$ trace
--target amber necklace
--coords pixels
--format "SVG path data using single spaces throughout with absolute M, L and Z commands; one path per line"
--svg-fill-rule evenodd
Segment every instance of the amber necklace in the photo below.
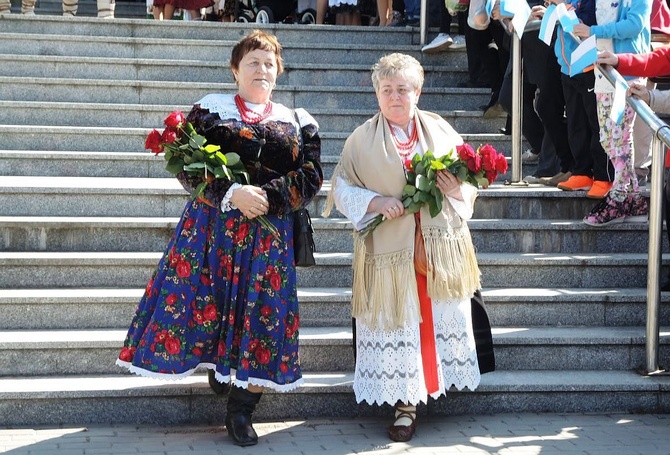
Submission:
M 396 147 L 400 156 L 403 158 L 407 158 L 412 152 L 416 146 L 418 139 L 418 128 L 414 127 L 407 142 L 403 142 L 396 136 L 393 125 L 389 121 L 389 126 L 394 144 Z
M 240 115 L 242 120 L 247 123 L 251 124 L 255 124 L 260 122 L 269 116 L 272 111 L 272 102 L 268 102 L 263 110 L 262 114 L 260 114 L 247 107 L 246 103 L 239 94 L 236 94 L 234 99 Z

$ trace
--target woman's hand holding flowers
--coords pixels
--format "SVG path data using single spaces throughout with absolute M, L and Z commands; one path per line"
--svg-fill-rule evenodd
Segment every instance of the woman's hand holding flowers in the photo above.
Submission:
M 247 218 L 252 219 L 267 213 L 269 206 L 266 192 L 261 188 L 251 185 L 243 185 L 242 187 L 235 190 L 232 194 L 230 200 Z
M 370 201 L 369 208 L 369 212 L 374 212 L 380 214 L 385 219 L 392 219 L 400 217 L 404 214 L 404 207 L 402 201 L 393 197 L 387 197 L 377 196 Z
M 457 200 L 463 200 L 462 196 L 461 187 L 461 183 L 457 177 L 447 170 L 437 171 L 436 181 L 436 185 L 440 192 L 445 196 L 451 197 Z

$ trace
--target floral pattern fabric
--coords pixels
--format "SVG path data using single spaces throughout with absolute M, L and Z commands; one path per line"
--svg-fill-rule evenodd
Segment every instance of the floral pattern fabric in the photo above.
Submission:
M 237 151 L 249 171 L 253 183 L 265 188 L 271 196 L 271 207 L 267 217 L 281 233 L 277 239 L 256 221 L 247 219 L 238 209 L 223 212 L 217 208 L 231 182 L 220 179 L 209 185 L 203 199 L 192 199 L 187 203 L 177 227 L 137 308 L 117 363 L 138 374 L 166 379 L 176 379 L 190 374 L 200 367 L 215 369 L 218 381 L 227 382 L 234 376 L 236 385 L 244 387 L 249 383 L 284 391 L 297 387 L 302 381 L 298 354 L 299 316 L 293 246 L 293 210 L 304 207 L 318 191 L 323 178 L 319 162 L 320 144 L 317 125 L 311 124 L 301 128 L 303 147 L 297 149 L 297 131 L 290 119 L 249 125 L 235 118 L 222 120 L 218 115 L 196 105 L 188 117 L 200 134 L 205 134 L 209 143 L 222 144 L 222 152 Z M 186 188 L 191 190 L 198 184 L 180 173 L 179 179 Z M 258 131 L 263 129 L 265 143 L 259 150 Z

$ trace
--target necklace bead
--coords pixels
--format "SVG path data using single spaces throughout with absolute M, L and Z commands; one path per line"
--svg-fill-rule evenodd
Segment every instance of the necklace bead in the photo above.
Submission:
M 396 136 L 393 125 L 389 121 L 389 126 L 394 144 L 397 149 L 399 154 L 402 158 L 406 158 L 412 153 L 418 142 L 418 130 L 415 124 L 409 138 L 407 142 L 403 142 Z
M 239 94 L 236 94 L 234 98 L 237 107 L 241 118 L 245 123 L 255 124 L 260 122 L 269 116 L 272 111 L 272 102 L 268 102 L 265 107 L 262 113 L 260 114 L 247 107 L 245 102 Z

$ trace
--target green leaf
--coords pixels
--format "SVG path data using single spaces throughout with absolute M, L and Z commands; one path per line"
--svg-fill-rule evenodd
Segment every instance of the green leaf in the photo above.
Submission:
M 421 175 L 417 175 L 417 180 L 415 185 L 419 190 L 424 192 L 428 192 L 430 188 L 430 183 L 428 179 L 425 176 Z
M 230 152 L 225 154 L 227 161 L 227 165 L 230 166 L 235 166 L 239 164 L 242 164 L 240 158 L 239 154 L 232 152 Z
M 432 197 L 430 193 L 424 192 L 419 192 L 419 200 L 422 202 L 428 202 L 432 199 L 434 199 L 434 197 Z
M 191 163 L 184 166 L 183 169 L 187 171 L 192 171 L 201 170 L 205 169 L 206 165 L 205 163 L 201 162 L 193 162 L 195 163 Z
M 220 146 L 211 144 L 206 144 L 208 145 L 204 146 L 204 151 L 209 154 L 212 154 L 219 151 L 220 150 Z
M 432 199 L 428 202 L 429 208 L 429 210 L 431 217 L 434 217 L 441 212 L 441 200 L 434 198 L 430 198 Z
M 168 162 L 165 169 L 172 174 L 176 175 L 183 171 L 184 169 L 184 164 L 182 160 L 174 160 L 176 161 L 172 161 Z
M 410 213 L 414 213 L 418 212 L 423 204 L 418 202 L 411 202 L 407 208 L 407 209 Z
M 193 150 L 192 157 L 193 160 L 197 162 L 199 162 L 204 161 L 205 157 L 205 155 L 202 151 L 198 150 Z
M 426 176 L 429 181 L 431 181 L 435 179 L 436 177 L 436 173 L 432 166 L 427 170 Z
M 403 189 L 402 195 L 413 196 L 416 192 L 416 188 L 414 185 L 406 184 Z
M 418 162 L 414 168 L 417 174 L 417 177 L 422 174 L 423 174 L 425 170 L 425 166 L 423 162 Z
M 204 191 L 205 187 L 207 186 L 207 182 L 201 182 L 196 188 L 194 194 L 195 197 L 201 196 Z
M 228 161 L 226 157 L 223 153 L 219 152 L 216 152 L 214 155 L 218 164 L 221 165 L 226 166 L 228 163 Z

